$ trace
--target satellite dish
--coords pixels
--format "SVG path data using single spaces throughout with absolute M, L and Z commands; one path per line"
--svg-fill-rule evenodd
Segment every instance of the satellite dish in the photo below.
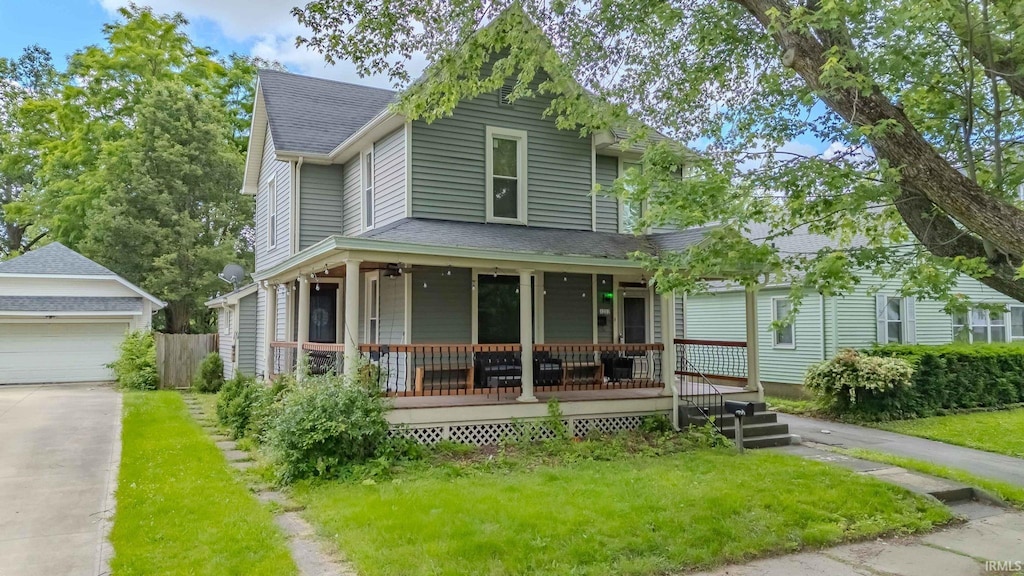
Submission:
M 226 265 L 222 272 L 220 273 L 219 278 L 233 285 L 236 290 L 244 280 L 246 275 L 244 268 L 237 264 L 231 263 Z

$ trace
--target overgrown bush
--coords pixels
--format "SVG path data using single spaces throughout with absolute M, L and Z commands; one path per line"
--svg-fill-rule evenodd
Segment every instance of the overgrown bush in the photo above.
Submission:
M 903 413 L 907 416 L 928 416 L 960 409 L 999 407 L 1024 402 L 1024 345 L 1017 343 L 998 343 L 994 344 L 954 344 L 938 346 L 918 345 L 896 345 L 876 347 L 864 353 L 881 358 L 900 358 L 914 367 L 910 398 L 904 400 Z
M 253 378 L 242 375 L 237 375 L 225 383 L 219 392 L 216 410 L 218 421 L 228 429 L 232 437 L 236 439 L 249 435 L 258 434 L 260 430 L 253 430 L 253 424 L 260 422 L 260 415 L 273 402 L 274 394 L 272 389 Z
M 842 350 L 832 359 L 814 365 L 809 368 L 805 377 L 805 386 L 817 396 L 818 401 L 827 412 L 842 416 L 851 416 L 870 419 L 885 419 L 905 417 L 913 413 L 908 411 L 913 397 L 911 380 L 914 372 L 912 365 L 903 358 L 870 356 L 851 349 Z
M 224 365 L 219 352 L 212 352 L 204 358 L 194 379 L 192 385 L 194 391 L 205 393 L 217 393 L 224 384 Z
M 119 346 L 119 358 L 107 366 L 113 370 L 118 386 L 123 389 L 140 390 L 151 390 L 159 387 L 159 378 L 156 360 L 156 347 L 154 337 L 150 331 L 140 331 L 129 332 Z
M 347 466 L 366 462 L 392 452 L 388 435 L 389 425 L 385 417 L 388 406 L 387 400 L 381 396 L 375 382 L 366 378 L 363 370 L 356 370 L 358 375 L 352 378 L 331 375 L 309 376 L 292 388 L 275 407 L 266 436 L 268 449 L 276 464 L 279 479 L 284 482 L 310 477 L 334 476 Z

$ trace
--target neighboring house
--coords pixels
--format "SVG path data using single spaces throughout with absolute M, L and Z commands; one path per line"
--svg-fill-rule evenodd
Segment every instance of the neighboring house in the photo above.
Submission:
M 793 394 L 801 392 L 792 385 L 801 385 L 808 366 L 832 357 L 840 349 L 869 347 L 878 343 L 943 344 L 954 342 L 999 342 L 1024 339 L 1024 305 L 968 277 L 959 278 L 957 290 L 975 304 L 998 304 L 1006 307 L 1005 312 L 991 313 L 979 306 L 967 314 L 950 315 L 945 313 L 941 302 L 899 296 L 897 285 L 865 272 L 853 293 L 843 296 L 808 295 L 804 298 L 792 324 L 777 330 L 772 329 L 773 321 L 787 317 L 790 309 L 789 285 L 774 285 L 761 288 L 758 294 L 759 363 L 761 380 L 768 393 Z M 688 295 L 685 299 L 685 338 L 720 340 L 742 339 L 745 333 L 744 294 L 742 290 L 717 286 L 707 293 Z M 773 240 L 779 249 L 792 253 L 813 253 L 832 244 L 826 236 L 804 233 Z M 765 230 L 758 227 L 750 235 L 757 242 L 765 237 Z
M 253 283 L 206 302 L 208 307 L 217 311 L 217 320 L 219 339 L 219 353 L 223 360 L 225 379 L 231 379 L 237 374 L 254 377 L 257 373 L 257 285 Z
M 117 358 L 117 347 L 128 330 L 149 329 L 153 312 L 164 307 L 164 303 L 100 265 L 57 242 L 0 263 L 0 384 L 105 381 L 113 380 L 107 365 Z
M 701 240 L 702 234 L 658 230 L 644 236 L 627 233 L 637 209 L 593 192 L 597 183 L 607 188 L 643 151 L 619 145 L 626 136 L 611 130 L 583 138 L 577 131 L 558 130 L 554 118 L 542 116 L 551 99 L 541 96 L 507 102 L 507 88 L 459 103 L 452 116 L 429 123 L 409 120 L 389 109 L 396 92 L 267 70 L 259 75 L 242 193 L 255 195 L 256 374 L 265 378 L 294 369 L 297 350 L 316 372 L 342 369 L 343 359 L 361 356 L 379 367 L 381 390 L 396 398 L 391 421 L 409 425 L 420 440 L 498 441 L 510 428 L 512 418 L 543 417 L 545 398 L 558 397 L 577 434 L 594 427 L 608 431 L 636 426 L 642 414 L 666 413 L 704 385 L 703 376 L 675 378 L 682 298 L 657 294 L 632 252 L 684 247 Z M 747 370 L 744 349 L 738 349 L 724 390 L 741 398 L 759 398 L 756 363 Z M 221 332 L 242 330 L 238 312 L 220 314 Z M 236 353 L 224 348 L 225 364 L 233 364 Z M 210 306 L 228 306 L 216 298 Z

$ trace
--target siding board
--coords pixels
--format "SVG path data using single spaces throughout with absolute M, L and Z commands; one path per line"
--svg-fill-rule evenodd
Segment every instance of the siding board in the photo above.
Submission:
M 406 217 L 406 186 L 405 131 L 404 126 L 374 144 L 375 204 L 374 216 L 376 228 Z
M 544 277 L 544 343 L 584 343 L 593 341 L 593 280 L 590 274 L 559 274 L 547 272 Z
M 342 210 L 343 176 L 342 167 L 337 165 L 321 165 L 305 164 L 301 167 L 300 190 L 299 200 L 300 204 L 299 249 L 305 249 L 332 235 L 343 233 L 343 214 Z
M 290 210 L 291 202 L 291 163 L 276 160 L 273 138 L 268 125 L 257 190 L 255 223 L 256 227 L 255 266 L 258 271 L 271 267 L 290 256 L 291 220 Z M 269 183 L 272 178 L 276 181 L 277 197 L 277 219 L 276 242 L 273 248 L 268 247 L 267 241 L 269 214 Z
M 412 343 L 470 343 L 472 338 L 471 317 L 472 285 L 471 270 L 462 268 L 453 268 L 451 276 L 446 275 L 447 269 L 432 267 L 415 267 L 412 273 Z

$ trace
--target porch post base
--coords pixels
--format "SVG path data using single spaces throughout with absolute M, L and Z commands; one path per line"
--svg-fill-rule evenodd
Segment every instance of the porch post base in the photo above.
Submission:
M 528 403 L 532 403 L 539 402 L 538 398 L 531 394 L 526 396 L 525 392 L 515 399 L 519 402 Z

